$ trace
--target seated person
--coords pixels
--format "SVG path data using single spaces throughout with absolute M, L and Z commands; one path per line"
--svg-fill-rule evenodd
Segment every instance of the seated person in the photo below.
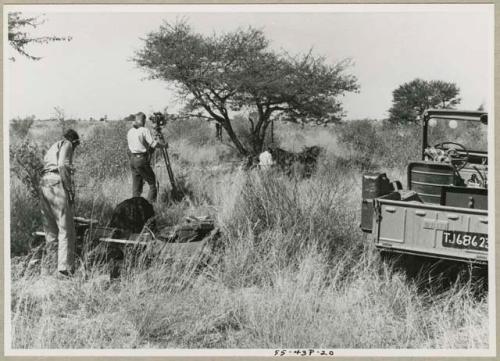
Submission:
M 259 165 L 261 169 L 269 169 L 274 163 L 274 161 L 271 153 L 271 149 L 269 147 L 268 149 L 261 153 L 260 152 L 259 159 Z

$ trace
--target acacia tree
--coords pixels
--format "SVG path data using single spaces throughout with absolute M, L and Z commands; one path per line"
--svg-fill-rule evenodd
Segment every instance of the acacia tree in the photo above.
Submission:
M 398 123 L 407 123 L 416 122 L 418 118 L 422 116 L 425 110 L 432 108 L 451 109 L 455 107 L 461 100 L 458 96 L 460 91 L 456 84 L 437 80 L 427 81 L 417 78 L 410 82 L 403 84 L 393 91 L 393 104 L 389 111 L 390 116 L 388 120 Z
M 45 44 L 56 41 L 70 41 L 72 37 L 48 36 L 34 37 L 28 34 L 25 29 L 26 27 L 34 29 L 45 22 L 39 16 L 33 17 L 24 17 L 21 12 L 10 12 L 8 15 L 8 40 L 10 45 L 20 54 L 32 60 L 40 60 L 41 57 L 34 56 L 28 53 L 26 46 L 33 43 L 38 44 Z M 15 58 L 11 56 L 10 60 L 15 60 Z
M 310 52 L 306 54 L 294 56 L 284 53 L 278 53 L 269 48 L 269 43 L 262 31 L 251 27 L 218 35 L 205 36 L 194 32 L 186 22 L 182 21 L 172 24 L 166 22 L 156 31 L 149 33 L 144 40 L 144 47 L 136 53 L 134 59 L 137 64 L 148 71 L 151 79 L 159 79 L 174 83 L 185 105 L 186 114 L 195 113 L 220 123 L 240 153 L 245 155 L 258 153 L 262 150 L 267 129 L 274 118 L 294 122 L 308 122 L 313 121 L 325 123 L 337 121 L 343 116 L 343 108 L 338 98 L 348 92 L 359 90 L 354 75 L 345 74 L 345 69 L 351 64 L 347 60 L 332 65 L 326 64 L 325 58 L 315 56 Z M 234 131 L 231 122 L 235 114 L 242 111 L 257 114 L 247 118 L 250 130 L 252 149 L 246 149 Z

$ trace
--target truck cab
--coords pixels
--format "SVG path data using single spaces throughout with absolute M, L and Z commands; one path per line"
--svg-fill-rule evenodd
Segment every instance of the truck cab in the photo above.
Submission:
M 371 233 L 371 238 L 378 249 L 385 251 L 444 259 L 484 264 L 488 263 L 488 188 L 487 113 L 479 111 L 427 110 L 422 117 L 422 145 L 421 158 L 407 165 L 407 184 L 404 190 L 400 182 L 391 182 L 384 173 L 363 175 L 362 190 L 361 227 L 364 232 Z

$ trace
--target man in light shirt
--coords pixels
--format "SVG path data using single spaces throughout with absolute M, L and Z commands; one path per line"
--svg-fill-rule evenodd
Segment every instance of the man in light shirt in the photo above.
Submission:
M 135 115 L 133 127 L 128 131 L 127 136 L 128 146 L 130 153 L 130 164 L 132 175 L 132 197 L 140 197 L 142 193 L 144 182 L 148 183 L 149 189 L 147 200 L 151 202 L 155 202 L 157 197 L 157 193 L 156 178 L 150 164 L 151 155 L 155 148 L 163 146 L 154 139 L 149 129 L 145 127 L 146 115 L 140 112 Z
M 75 190 L 72 176 L 74 171 L 73 164 L 73 154 L 76 147 L 79 143 L 79 137 L 76 131 L 69 129 L 63 134 L 63 139 L 53 144 L 47 152 L 43 160 L 44 164 L 40 181 L 41 197 L 40 201 L 42 212 L 43 225 L 47 244 L 47 254 L 50 259 L 56 253 L 55 248 L 57 248 L 57 268 L 59 273 L 66 276 L 70 275 L 74 270 L 74 258 L 76 235 L 74 221 L 74 206 Z M 42 272 L 47 273 L 48 265 L 42 264 Z

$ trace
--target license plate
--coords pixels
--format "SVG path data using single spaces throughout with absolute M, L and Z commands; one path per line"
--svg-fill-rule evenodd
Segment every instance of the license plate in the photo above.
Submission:
M 442 240 L 442 246 L 447 247 L 463 249 L 467 249 L 487 251 L 488 249 L 488 235 L 486 234 L 466 232 L 452 231 L 443 231 Z

